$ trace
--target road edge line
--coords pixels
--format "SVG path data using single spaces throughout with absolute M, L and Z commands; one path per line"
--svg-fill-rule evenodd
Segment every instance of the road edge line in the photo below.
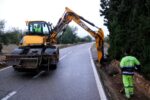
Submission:
M 98 89 L 99 95 L 101 100 L 108 100 L 105 93 L 103 86 L 100 80 L 101 80 L 96 69 L 96 67 L 93 60 L 91 52 L 92 45 L 89 49 L 90 59 L 92 67 L 94 74 L 96 82 L 97 87 Z
M 10 68 L 13 66 L 9 66 L 1 69 L 0 68 L 0 72 Z
M 13 91 L 11 92 L 7 95 L 0 100 L 7 100 L 18 92 L 14 91 Z

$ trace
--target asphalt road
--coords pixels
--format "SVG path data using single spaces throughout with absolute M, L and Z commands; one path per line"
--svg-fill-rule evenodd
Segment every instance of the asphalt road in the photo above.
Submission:
M 43 72 L 38 73 L 40 74 L 31 74 L 15 72 L 11 66 L 4 69 L 0 70 L 0 98 L 3 100 L 55 100 L 102 100 L 102 96 L 100 96 L 101 93 L 95 77 L 91 62 L 90 54 L 89 49 L 91 46 L 91 44 L 81 44 L 83 45 L 79 45 L 66 48 L 60 50 L 60 60 L 58 64 L 58 68 L 57 69 L 46 74 Z

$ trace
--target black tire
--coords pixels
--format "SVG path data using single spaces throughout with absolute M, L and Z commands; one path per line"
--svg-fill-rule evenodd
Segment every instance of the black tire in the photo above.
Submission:
M 23 70 L 21 69 L 13 68 L 14 70 L 14 72 L 23 72 Z
M 51 70 L 56 70 L 57 68 L 57 64 L 51 64 L 50 67 Z
M 15 72 L 19 72 L 19 70 L 15 68 L 13 68 Z
M 13 68 L 15 72 L 19 72 L 21 71 L 17 68 L 14 67 L 17 65 L 12 65 Z

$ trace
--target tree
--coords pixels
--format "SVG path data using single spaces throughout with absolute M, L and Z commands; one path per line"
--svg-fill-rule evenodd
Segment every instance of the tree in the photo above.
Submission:
M 92 40 L 92 38 L 88 35 L 82 38 L 80 38 L 80 41 L 83 42 L 91 42 Z
M 68 26 L 66 29 L 66 30 L 62 35 L 58 37 L 58 42 L 63 44 L 67 44 L 70 43 L 70 44 L 82 42 L 91 42 L 92 40 L 93 39 L 89 36 L 86 36 L 82 38 L 78 36 L 77 35 L 76 30 L 77 32 L 77 27 L 72 27 Z
M 10 44 L 15 44 L 19 42 L 18 37 L 19 37 L 19 33 L 21 33 L 21 30 L 20 30 L 16 28 L 12 28 L 9 30 L 5 32 L 4 31 L 5 26 L 5 22 L 6 21 L 2 20 L 0 22 L 0 43 L 2 47 L 2 44 L 7 44 L 5 45 L 12 43 Z
M 3 36 L 2 36 L 4 32 L 5 25 L 5 21 L 4 20 L 0 20 L 0 54 L 2 51 L 3 47 L 2 43 L 3 41 L 2 40 Z
M 14 27 L 12 28 L 6 32 L 5 31 L 5 36 L 4 36 L 6 40 L 5 44 L 18 44 L 19 42 L 19 37 L 22 37 L 19 35 L 22 35 L 21 32 L 22 31 L 17 28 Z
M 77 36 L 75 32 L 76 32 L 77 28 L 69 27 L 67 27 L 65 32 L 60 36 L 58 40 L 60 44 L 61 43 L 65 43 L 63 44 L 72 43 L 76 43 L 76 40 Z
M 127 48 L 131 48 L 132 50 L 132 55 L 134 55 L 138 58 L 139 58 L 143 66 L 143 75 L 148 78 L 150 79 L 150 67 L 149 69 L 150 63 L 149 64 L 150 58 L 150 40 L 149 42 L 150 34 L 150 1 L 148 0 L 101 0 L 101 8 L 100 13 L 101 11 L 101 16 L 104 16 L 105 20 L 105 24 L 108 28 L 110 34 L 109 35 L 109 44 L 110 42 L 109 54 L 112 59 L 118 59 L 118 60 L 122 57 L 124 52 Z
M 0 20 L 0 35 L 4 33 L 5 23 L 5 21 L 4 20 Z
M 2 35 L 4 34 L 5 22 L 4 20 L 0 20 L 0 44 L 2 45 L 2 40 L 3 36 Z M 1 47 L 2 47 L 3 46 L 1 46 Z

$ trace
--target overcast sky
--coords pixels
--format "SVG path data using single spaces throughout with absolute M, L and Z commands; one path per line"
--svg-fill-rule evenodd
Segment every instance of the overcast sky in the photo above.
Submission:
M 57 22 L 62 15 L 65 10 L 65 7 L 68 7 L 79 15 L 92 22 L 97 26 L 102 28 L 104 31 L 106 37 L 108 33 L 108 32 L 106 27 L 103 24 L 103 19 L 104 18 L 100 17 L 100 11 L 99 13 L 100 7 L 100 0 L 0 0 L 0 20 L 3 19 L 7 22 L 6 25 L 7 29 L 11 27 L 17 27 L 20 29 L 25 29 L 25 21 L 28 20 L 43 20 L 51 22 L 55 26 Z M 88 35 L 89 34 L 73 22 L 72 22 L 68 25 L 78 27 L 78 32 L 81 37 L 84 36 Z

